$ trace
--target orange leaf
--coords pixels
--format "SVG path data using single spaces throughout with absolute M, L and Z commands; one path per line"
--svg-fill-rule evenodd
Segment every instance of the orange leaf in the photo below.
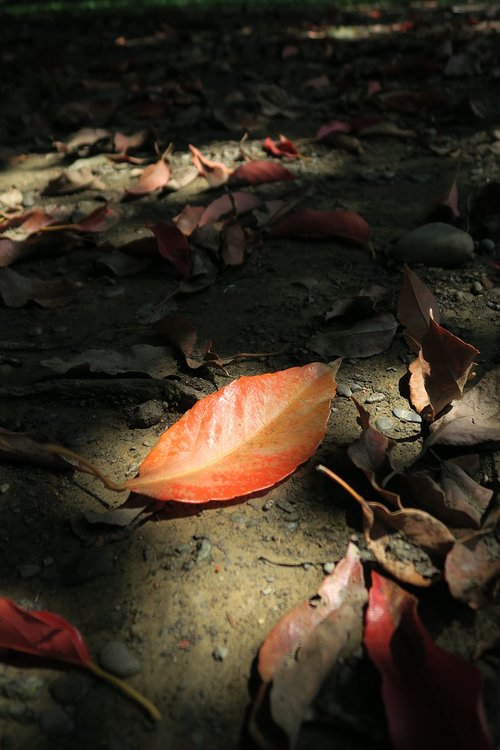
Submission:
M 192 159 L 200 174 L 205 177 L 210 186 L 214 188 L 225 184 L 228 180 L 232 172 L 228 167 L 221 162 L 213 161 L 207 158 L 194 146 L 190 144 L 189 147 L 192 154 Z
M 125 193 L 125 197 L 135 198 L 140 197 L 164 188 L 167 184 L 171 176 L 170 166 L 163 160 L 161 159 L 145 168 L 136 184 L 131 188 L 126 189 Z
M 199 402 L 163 435 L 139 468 L 139 476 L 126 482 L 126 487 L 159 500 L 176 500 L 193 503 L 230 499 L 270 487 L 293 472 L 295 468 L 313 455 L 324 436 L 330 411 L 330 400 L 336 393 L 335 373 L 341 361 L 329 365 L 315 363 L 274 373 L 241 378 Z

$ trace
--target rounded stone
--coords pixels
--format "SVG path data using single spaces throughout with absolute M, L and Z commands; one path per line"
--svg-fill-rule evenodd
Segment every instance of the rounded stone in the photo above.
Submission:
M 105 669 L 119 677 L 130 677 L 140 672 L 141 666 L 137 657 L 128 648 L 123 642 L 114 640 L 105 644 L 100 651 L 99 656 L 99 663 Z
M 69 735 L 74 731 L 75 726 L 71 717 L 59 706 L 55 706 L 43 710 L 40 715 L 40 725 L 43 731 L 49 735 L 57 737 Z
M 379 431 L 384 432 L 392 430 L 394 427 L 394 422 L 390 418 L 384 417 L 380 417 L 375 420 L 375 426 Z
M 420 415 L 413 411 L 405 409 L 399 408 L 394 408 L 392 412 L 394 416 L 403 421 L 414 423 L 421 423 L 422 419 Z
M 419 227 L 401 237 L 393 246 L 392 253 L 396 260 L 433 266 L 449 268 L 459 266 L 472 258 L 474 250 L 474 241 L 468 233 L 451 225 L 440 222 L 434 222 Z

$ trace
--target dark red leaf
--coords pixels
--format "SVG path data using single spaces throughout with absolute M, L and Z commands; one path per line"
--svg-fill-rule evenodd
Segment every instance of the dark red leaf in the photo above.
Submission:
M 272 161 L 264 160 L 254 160 L 246 163 L 237 168 L 232 174 L 229 180 L 230 184 L 239 183 L 254 184 L 267 183 L 288 180 L 294 180 L 295 176 L 290 171 L 280 164 Z
M 183 277 L 188 277 L 191 269 L 191 259 L 190 250 L 187 238 L 179 228 L 174 225 L 162 222 L 150 227 L 156 238 L 160 255 L 171 262 Z
M 376 666 L 382 677 L 382 692 L 388 724 L 394 750 L 442 750 L 446 748 L 456 748 L 480 750 L 493 750 L 494 746 L 489 733 L 482 704 L 482 678 L 477 668 L 459 656 L 443 650 L 434 643 L 423 626 L 417 614 L 417 599 L 389 580 L 373 571 L 365 629 L 365 645 L 370 658 Z
M 350 133 L 352 129 L 352 125 L 350 123 L 338 120 L 334 120 L 320 126 L 316 135 L 317 140 L 321 142 L 328 142 L 329 138 L 340 133 Z
M 349 210 L 339 209 L 328 211 L 319 211 L 312 209 L 299 209 L 273 225 L 270 235 L 276 237 L 294 236 L 304 234 L 326 236 L 364 247 L 369 243 L 370 235 L 370 228 L 366 221 L 359 215 Z
M 299 158 L 300 155 L 294 143 L 289 139 L 282 135 L 280 135 L 278 141 L 275 141 L 269 137 L 266 137 L 263 143 L 263 149 L 270 154 L 277 157 L 292 159 Z
M 207 224 L 213 223 L 224 217 L 234 213 L 237 215 L 251 211 L 262 203 L 261 199 L 253 193 L 241 191 L 237 191 L 232 193 L 226 194 L 211 202 L 203 211 L 199 222 L 199 226 L 203 226 Z
M 0 648 L 18 651 L 50 659 L 60 660 L 87 667 L 92 660 L 79 631 L 60 616 L 46 611 L 30 611 L 20 606 L 10 599 L 1 597 L 0 602 Z

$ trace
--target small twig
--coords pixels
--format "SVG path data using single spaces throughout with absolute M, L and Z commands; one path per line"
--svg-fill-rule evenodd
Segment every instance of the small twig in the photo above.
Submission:
M 125 483 L 119 484 L 108 478 L 95 466 L 86 458 L 71 450 L 62 446 L 54 444 L 43 444 L 43 448 L 47 453 L 65 458 L 76 463 L 76 468 L 85 473 L 89 474 L 98 478 L 107 489 L 118 492 L 128 489 Z
M 274 560 L 261 555 L 258 559 L 266 562 L 273 565 L 284 567 L 302 567 L 305 565 L 309 565 L 317 567 L 321 567 L 325 563 L 321 562 L 306 561 L 298 562 L 293 562 Z

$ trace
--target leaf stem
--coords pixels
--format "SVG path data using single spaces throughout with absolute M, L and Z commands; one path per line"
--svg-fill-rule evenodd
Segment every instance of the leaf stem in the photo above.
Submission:
M 115 687 L 122 691 L 125 695 L 138 704 L 146 711 L 153 720 L 157 721 L 161 720 L 162 716 L 156 706 L 138 691 L 126 682 L 98 666 L 95 662 L 91 661 L 86 664 L 89 670 Z
M 87 459 L 81 456 L 77 453 L 63 446 L 52 444 L 44 444 L 43 447 L 47 452 L 68 459 L 77 463 L 78 465 L 76 468 L 84 473 L 92 475 L 99 479 L 106 488 L 117 492 L 127 490 L 126 483 L 116 483 L 107 477 L 93 464 Z
M 321 464 L 316 466 L 317 470 L 323 473 L 328 476 L 338 484 L 344 489 L 358 502 L 359 502 L 363 507 L 366 503 L 365 499 L 360 495 L 344 480 L 331 470 Z

